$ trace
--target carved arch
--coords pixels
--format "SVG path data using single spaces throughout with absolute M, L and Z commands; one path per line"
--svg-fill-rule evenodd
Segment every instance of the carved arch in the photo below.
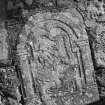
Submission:
M 33 71 L 30 67 L 28 63 L 27 57 L 29 53 L 28 53 L 26 48 L 25 47 L 27 42 L 31 47 L 32 45 L 32 44 L 27 37 L 30 35 L 30 30 L 33 31 L 34 35 L 38 37 L 42 34 L 43 34 L 42 28 L 46 28 L 47 26 L 47 30 L 49 33 L 52 28 L 56 28 L 62 30 L 66 33 L 67 37 L 66 41 L 69 43 L 70 43 L 69 48 L 69 52 L 72 58 L 72 59 L 70 58 L 73 63 L 72 64 L 74 65 L 75 75 L 76 80 L 81 92 L 84 91 L 81 89 L 89 87 L 88 88 L 86 91 L 91 90 L 93 93 L 91 99 L 92 97 L 92 100 L 98 99 L 98 94 L 96 97 L 95 95 L 98 91 L 96 87 L 96 82 L 95 82 L 93 77 L 94 69 L 92 61 L 90 49 L 88 39 L 88 37 L 85 31 L 84 26 L 82 22 L 79 18 L 73 18 L 71 12 L 67 12 L 55 13 L 46 12 L 44 13 L 38 13 L 30 17 L 26 25 L 25 26 L 25 30 L 26 32 L 25 37 L 20 34 L 20 40 L 23 36 L 23 39 L 26 38 L 24 42 L 20 43 L 18 46 L 18 50 L 21 61 L 22 67 L 23 77 L 27 80 L 26 89 L 27 97 L 32 97 L 34 96 L 33 81 L 32 76 L 35 77 L 31 74 L 35 74 L 36 73 L 35 68 Z M 21 53 L 20 49 L 24 51 L 24 48 L 26 52 Z M 33 63 L 30 65 L 34 68 L 35 67 L 34 63 Z M 27 71 L 28 73 L 25 72 Z M 28 68 L 25 68 L 26 67 Z

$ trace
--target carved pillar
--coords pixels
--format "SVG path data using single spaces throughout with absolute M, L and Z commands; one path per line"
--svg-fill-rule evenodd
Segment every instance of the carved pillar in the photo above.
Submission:
M 30 65 L 28 59 L 28 53 L 26 49 L 24 43 L 23 45 L 22 44 L 18 45 L 18 54 L 20 59 L 20 63 L 21 71 L 23 82 L 25 92 L 24 97 L 27 104 L 27 101 L 30 101 L 32 97 L 33 99 L 34 95 L 34 91 L 32 79 L 31 70 Z
M 86 71 L 83 71 L 86 78 L 86 80 L 87 84 L 95 80 L 93 80 L 93 75 L 94 69 L 92 60 L 91 55 L 91 54 L 89 46 L 88 40 L 83 40 L 85 41 L 77 42 L 80 47 L 80 52 L 82 56 L 81 60 L 82 60 L 83 69 Z
M 77 42 L 78 46 L 80 46 L 80 52 L 82 56 L 81 55 L 81 60 L 82 70 L 84 78 L 83 79 L 85 80 L 85 84 L 88 92 L 92 91 L 93 93 L 93 97 L 96 97 L 92 99 L 94 100 L 99 99 L 98 91 L 96 82 L 94 76 L 94 68 L 92 60 L 91 53 L 88 40 L 85 40 Z M 96 94 L 97 92 L 97 96 Z

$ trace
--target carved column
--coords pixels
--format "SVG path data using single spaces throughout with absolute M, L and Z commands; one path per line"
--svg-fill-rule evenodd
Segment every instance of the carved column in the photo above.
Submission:
M 28 53 L 26 49 L 24 44 L 20 44 L 19 46 L 18 44 L 18 54 L 20 59 L 20 63 L 21 71 L 23 82 L 25 92 L 24 97 L 26 101 L 26 103 L 31 100 L 34 96 L 34 92 L 33 83 L 32 79 L 31 70 L 28 58 Z
M 84 70 L 82 70 L 84 77 L 84 81 L 85 79 L 86 85 L 85 83 L 88 92 L 92 91 L 93 93 L 92 92 L 93 96 L 92 99 L 94 100 L 99 99 L 97 86 L 94 76 L 94 68 L 92 60 L 91 53 L 88 40 L 85 40 L 77 42 L 78 44 L 79 47 L 80 45 L 80 52 L 82 56 L 81 57 L 82 69 Z M 96 94 L 97 92 L 97 96 Z

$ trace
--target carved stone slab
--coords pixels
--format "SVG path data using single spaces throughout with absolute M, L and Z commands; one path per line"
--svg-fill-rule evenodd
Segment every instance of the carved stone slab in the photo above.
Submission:
M 45 103 L 47 105 L 83 105 L 98 100 L 99 98 L 98 90 L 94 76 L 94 71 L 93 64 L 91 56 L 90 48 L 87 35 L 85 28 L 83 24 L 82 17 L 76 14 L 80 14 L 74 9 L 70 9 L 72 10 L 66 10 L 62 12 L 57 13 L 45 12 L 41 13 L 33 14 L 29 18 L 27 23 L 26 24 L 19 37 L 20 37 L 19 43 L 17 47 L 18 53 L 20 60 L 22 76 L 24 83 L 25 92 L 26 92 L 25 98 L 28 105 L 35 105 L 30 102 L 30 97 L 33 97 L 32 103 L 33 103 L 33 99 L 35 102 L 35 98 L 37 95 L 38 99 L 36 100 L 42 100 L 40 104 L 41 105 Z M 41 96 L 40 96 L 38 92 L 40 92 Z

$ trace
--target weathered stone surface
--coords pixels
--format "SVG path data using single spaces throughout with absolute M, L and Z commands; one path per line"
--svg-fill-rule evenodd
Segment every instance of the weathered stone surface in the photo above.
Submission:
M 8 60 L 8 46 L 7 39 L 6 39 L 8 35 L 7 32 L 7 30 L 5 28 L 5 24 L 6 23 L 2 22 L 0 24 L 0 62 L 3 62 L 3 60 L 5 64 L 5 60 L 7 62 L 6 60 Z
M 18 97 L 20 101 L 20 103 L 25 104 L 24 101 L 28 105 L 35 105 L 33 104 L 40 105 L 72 105 L 77 104 L 81 105 L 85 103 L 90 103 L 95 101 L 104 97 L 105 97 L 105 50 L 104 34 L 105 32 L 105 5 L 103 0 L 8 0 L 7 7 L 7 19 L 10 19 L 6 23 L 6 28 L 8 32 L 8 38 L 4 34 L 4 30 L 1 39 L 2 44 L 0 46 L 0 68 L 9 66 L 14 65 L 17 72 L 19 80 L 21 81 L 21 84 L 16 91 L 20 91 L 22 97 Z M 0 10 L 0 11 L 4 18 L 5 12 L 4 8 Z M 1 8 L 5 7 L 3 3 L 0 2 Z M 8 43 L 8 46 L 5 42 L 5 38 Z M 10 99 L 11 103 L 15 100 Z M 98 91 L 96 83 L 97 81 L 98 87 Z
M 65 100 L 69 102 L 70 105 L 74 105 L 74 103 L 80 105 L 86 104 L 94 101 L 99 99 L 97 87 L 94 77 L 93 78 L 94 70 L 91 55 L 88 39 L 88 37 L 84 27 L 82 17 L 74 16 L 75 14 L 76 16 L 76 10 L 70 9 L 72 10 L 66 10 L 62 12 L 58 13 L 44 12 L 46 13 L 38 13 L 30 17 L 25 27 L 26 34 L 22 33 L 20 35 L 20 42 L 17 47 L 19 58 L 20 56 L 21 67 L 23 74 L 22 74 L 24 79 L 27 80 L 27 79 L 31 81 L 24 81 L 26 88 L 26 97 L 30 97 L 30 93 L 32 98 L 35 94 L 36 94 L 34 85 L 36 81 L 36 77 L 40 85 L 42 97 L 42 99 L 46 104 L 47 105 L 51 105 L 49 104 L 54 103 L 54 105 L 68 105 L 65 101 Z M 26 66 L 22 63 L 24 63 L 27 62 Z

